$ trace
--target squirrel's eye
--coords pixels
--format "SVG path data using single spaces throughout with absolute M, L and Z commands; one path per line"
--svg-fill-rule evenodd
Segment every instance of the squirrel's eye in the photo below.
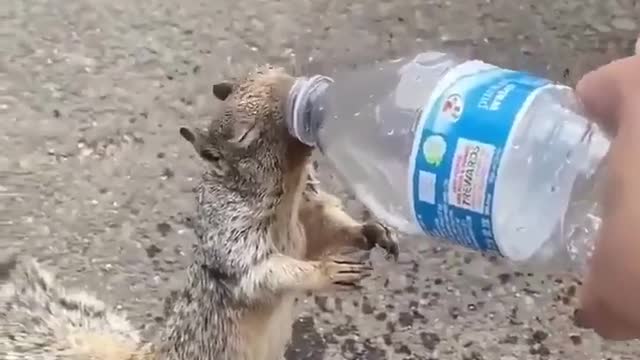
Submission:
M 215 162 L 219 160 L 219 157 L 215 155 L 211 152 L 207 150 L 203 150 L 200 154 L 203 159 L 210 162 Z

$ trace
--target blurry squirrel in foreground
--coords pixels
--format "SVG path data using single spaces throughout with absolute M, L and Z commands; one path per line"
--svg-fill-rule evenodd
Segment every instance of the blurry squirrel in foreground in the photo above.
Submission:
M 194 222 L 198 241 L 186 285 L 172 305 L 171 314 L 155 342 L 145 343 L 126 319 L 92 296 L 82 292 L 67 291 L 32 259 L 13 258 L 0 266 L 0 358 L 4 360 L 24 359 L 43 360 L 73 359 L 110 360 L 222 360 L 282 359 L 291 334 L 295 297 L 305 290 L 356 289 L 358 282 L 370 273 L 370 267 L 358 261 L 330 256 L 348 248 L 370 249 L 378 245 L 397 258 L 399 246 L 385 227 L 377 223 L 360 224 L 344 212 L 338 199 L 319 190 L 312 174 L 311 149 L 289 136 L 284 121 L 284 105 L 294 80 L 281 69 L 266 66 L 257 69 L 240 82 L 215 84 L 213 94 L 224 103 L 220 113 L 213 118 L 207 130 L 181 128 L 180 133 L 194 148 L 208 166 L 197 189 L 197 216 Z

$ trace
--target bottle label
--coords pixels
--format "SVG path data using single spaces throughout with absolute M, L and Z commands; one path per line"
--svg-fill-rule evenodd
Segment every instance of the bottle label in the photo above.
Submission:
M 475 250 L 500 253 L 500 242 L 505 239 L 496 239 L 492 216 L 496 178 L 504 152 L 509 150 L 509 141 L 512 129 L 524 114 L 537 92 L 542 88 L 550 84 L 549 80 L 536 77 L 526 73 L 504 69 L 478 61 L 469 61 L 452 68 L 437 85 L 427 105 L 423 109 L 417 126 L 411 159 L 409 185 L 415 218 L 423 230 L 429 234 Z

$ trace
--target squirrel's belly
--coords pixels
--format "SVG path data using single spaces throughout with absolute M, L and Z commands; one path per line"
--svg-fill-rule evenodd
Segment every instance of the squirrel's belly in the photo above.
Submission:
M 246 360 L 281 360 L 283 356 L 291 336 L 291 332 L 292 324 L 295 318 L 294 304 L 295 300 L 295 294 L 289 294 L 282 297 L 280 301 L 267 307 L 256 309 L 248 313 L 244 319 L 240 322 L 240 330 L 246 342 L 246 347 L 247 353 Z

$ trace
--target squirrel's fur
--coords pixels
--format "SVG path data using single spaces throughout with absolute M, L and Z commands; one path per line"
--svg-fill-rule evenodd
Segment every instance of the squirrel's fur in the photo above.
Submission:
M 51 274 L 30 258 L 13 256 L 0 262 L 0 360 L 51 360 L 74 359 L 109 360 L 147 360 L 143 357 L 132 357 L 137 354 L 144 355 L 138 332 L 127 320 L 93 296 L 81 291 L 66 291 Z
M 197 214 L 194 224 L 198 242 L 194 252 L 194 261 L 188 270 L 187 284 L 174 301 L 166 324 L 156 341 L 146 345 L 128 322 L 95 298 L 80 292 L 67 292 L 32 259 L 13 259 L 0 268 L 0 359 L 20 359 L 51 360 L 73 359 L 108 360 L 281 360 L 290 336 L 295 298 L 304 291 L 357 288 L 358 282 L 369 274 L 371 268 L 358 261 L 333 256 L 344 248 L 371 249 L 378 244 L 397 257 L 398 246 L 386 228 L 377 223 L 361 224 L 345 213 L 338 199 L 318 189 L 310 161 L 311 149 L 288 135 L 284 119 L 284 104 L 295 79 L 278 68 L 264 65 L 237 83 L 222 83 L 214 86 L 214 95 L 224 103 L 221 112 L 214 116 L 207 130 L 181 128 L 180 133 L 194 148 L 208 166 L 197 189 Z

